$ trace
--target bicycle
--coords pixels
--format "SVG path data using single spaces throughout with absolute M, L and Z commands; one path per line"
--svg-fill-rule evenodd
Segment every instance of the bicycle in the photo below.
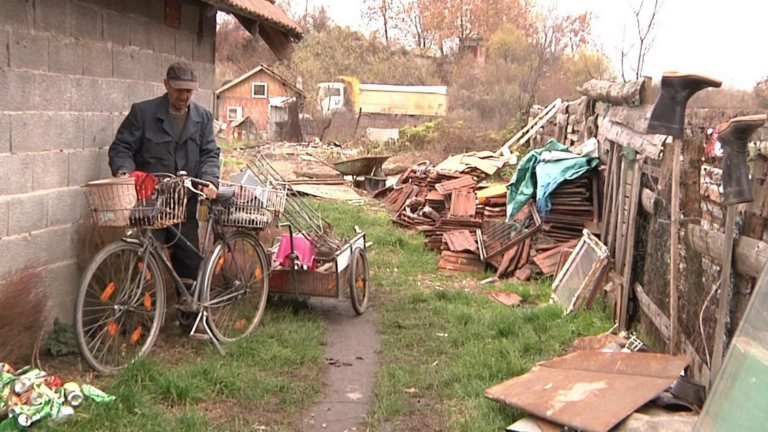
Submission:
M 208 220 L 201 253 L 182 237 L 174 226 L 186 220 L 188 191 L 203 195 L 198 189 L 208 183 L 182 174 L 155 174 L 156 184 L 149 185 L 137 184 L 131 179 L 111 179 L 90 183 L 89 202 L 96 227 L 131 227 L 121 239 L 104 247 L 93 258 L 85 271 L 79 288 L 75 311 L 76 334 L 81 353 L 91 367 L 102 374 L 113 374 L 151 351 L 165 319 L 166 308 L 164 268 L 180 296 L 177 306 L 180 323 L 185 326 L 191 324 L 190 337 L 211 340 L 220 354 L 225 355 L 220 342 L 229 342 L 246 337 L 254 331 L 263 317 L 267 301 L 269 264 L 262 246 L 252 229 L 256 225 L 265 226 L 271 211 L 276 218 L 279 210 L 268 209 L 260 187 L 257 194 L 249 187 L 237 185 L 227 187 L 223 181 L 217 199 L 204 201 Z M 193 250 L 201 259 L 197 282 L 187 284 L 177 275 L 151 230 L 166 228 L 176 235 L 176 241 Z M 237 217 L 246 218 L 247 229 L 240 229 Z M 277 195 L 278 206 L 280 191 L 265 190 L 272 196 Z M 259 218 L 254 218 L 254 209 L 258 211 Z

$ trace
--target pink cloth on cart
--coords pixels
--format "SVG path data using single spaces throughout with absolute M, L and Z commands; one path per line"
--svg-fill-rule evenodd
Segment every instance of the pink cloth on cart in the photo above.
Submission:
M 295 234 L 293 237 L 294 248 L 300 264 L 310 270 L 316 269 L 316 247 L 303 234 Z M 290 268 L 292 263 L 289 257 L 291 253 L 291 242 L 289 234 L 284 234 L 281 239 L 280 244 L 275 257 L 276 261 L 283 267 Z

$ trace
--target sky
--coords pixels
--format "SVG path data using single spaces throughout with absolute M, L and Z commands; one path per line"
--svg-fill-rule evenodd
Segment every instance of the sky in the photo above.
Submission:
M 765 20 L 768 15 L 768 1 L 760 0 L 665 0 L 659 19 L 654 45 L 647 59 L 645 74 L 658 80 L 664 71 L 680 71 L 707 75 L 721 80 L 727 86 L 751 90 L 756 82 L 768 75 L 768 55 L 763 48 Z M 563 13 L 580 13 L 588 11 L 594 15 L 593 28 L 595 38 L 618 70 L 619 52 L 625 27 L 628 35 L 634 31 L 634 18 L 626 0 L 538 0 L 541 5 L 553 5 Z M 305 1 L 309 1 L 309 8 L 324 5 L 335 23 L 363 31 L 365 26 L 361 19 L 361 0 L 292 0 L 293 7 L 304 9 Z

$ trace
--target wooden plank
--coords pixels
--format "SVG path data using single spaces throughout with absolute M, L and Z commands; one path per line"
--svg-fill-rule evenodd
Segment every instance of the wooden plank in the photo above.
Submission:
M 643 168 L 643 172 L 648 175 L 652 177 L 658 178 L 661 177 L 661 169 L 657 167 L 655 167 L 649 164 L 644 164 Z
M 679 240 L 680 190 L 680 172 L 681 164 L 682 142 L 678 139 L 674 139 L 672 144 L 673 160 L 670 212 L 671 223 L 670 228 L 670 247 L 669 300 L 670 332 L 669 351 L 673 356 L 677 352 L 678 330 L 678 291 L 679 253 Z
M 622 166 L 622 171 L 620 183 L 619 197 L 617 209 L 619 213 L 618 218 L 616 236 L 616 247 L 615 251 L 612 255 L 616 260 L 615 266 L 617 271 L 621 273 L 623 269 L 624 247 L 623 249 L 625 230 L 625 201 L 624 186 L 627 180 L 630 162 L 625 156 Z
M 577 88 L 578 92 L 594 100 L 615 105 L 637 106 L 647 99 L 646 95 L 650 89 L 645 79 L 620 83 L 609 81 L 602 81 L 593 79 Z
M 649 317 L 655 326 L 666 340 L 669 340 L 670 332 L 670 322 L 668 318 L 655 304 L 647 295 L 639 283 L 634 283 L 634 289 L 635 295 L 642 311 Z
M 725 226 L 724 248 L 722 250 L 723 257 L 722 261 L 720 287 L 720 295 L 715 335 L 714 349 L 712 356 L 712 377 L 716 378 L 720 370 L 725 353 L 725 324 L 728 316 L 729 308 L 729 300 L 731 288 L 731 267 L 732 261 L 735 225 L 735 221 L 737 206 L 729 205 L 727 211 Z
M 661 155 L 662 145 L 666 139 L 666 136 L 656 135 L 651 135 L 637 132 L 630 127 L 614 121 L 607 117 L 599 129 L 598 138 L 601 142 L 605 140 L 609 140 L 634 149 L 640 154 L 653 159 L 659 159 Z
M 733 255 L 733 267 L 737 273 L 755 278 L 759 277 L 761 271 L 768 261 L 768 243 L 753 239 L 742 235 L 735 243 Z M 697 225 L 689 225 L 686 230 L 688 239 L 696 251 L 706 255 L 712 259 L 716 264 L 722 265 L 722 255 L 725 245 L 725 236 L 721 233 L 705 229 Z
M 557 113 L 562 104 L 562 99 L 557 99 L 539 114 L 536 118 L 531 121 L 512 138 L 503 145 L 495 154 L 497 156 L 503 155 L 507 156 L 511 155 L 509 148 L 518 142 L 523 143 L 535 133 L 553 116 Z
M 601 220 L 601 230 L 600 237 L 603 242 L 608 245 L 609 216 L 610 214 L 609 210 L 610 206 L 612 187 L 611 183 L 612 171 L 614 164 L 614 154 L 615 144 L 609 142 L 609 155 L 607 167 L 604 173 L 605 183 L 603 193 L 603 204 Z
M 637 214 L 639 204 L 639 200 L 642 170 L 641 167 L 644 159 L 637 159 L 635 162 L 633 180 L 633 188 L 630 200 L 630 210 L 629 214 L 627 232 L 626 251 L 624 261 L 624 270 L 623 277 L 624 283 L 622 291 L 620 318 L 619 324 L 621 329 L 627 330 L 627 323 L 629 293 L 631 286 L 632 266 L 634 254 Z

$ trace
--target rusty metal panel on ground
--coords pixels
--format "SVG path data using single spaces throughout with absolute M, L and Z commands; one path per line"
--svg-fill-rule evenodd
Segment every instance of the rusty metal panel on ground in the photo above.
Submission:
M 503 404 L 519 409 L 546 420 L 587 432 L 607 432 L 632 413 L 666 389 L 689 363 L 689 358 L 649 353 L 607 353 L 587 351 L 581 351 L 540 363 L 525 375 L 516 377 L 486 390 L 485 397 Z

